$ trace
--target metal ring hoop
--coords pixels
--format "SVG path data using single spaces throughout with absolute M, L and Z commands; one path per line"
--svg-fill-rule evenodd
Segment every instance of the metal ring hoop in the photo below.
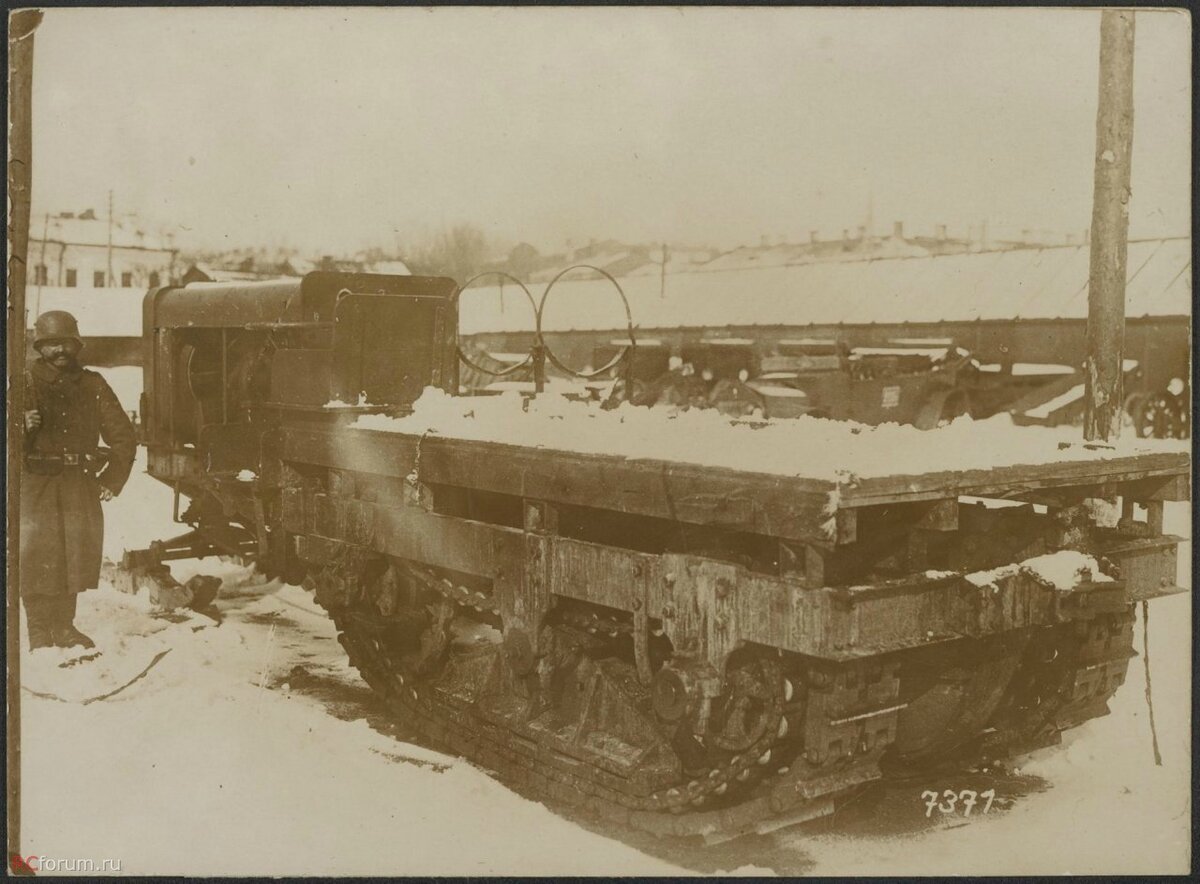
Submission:
M 606 271 L 593 265 L 579 264 L 566 268 L 558 273 L 548 284 L 537 307 L 537 337 L 543 348 L 546 358 L 558 369 L 571 375 L 584 379 L 590 379 L 600 376 L 619 364 L 636 344 L 632 314 L 628 299 L 616 279 Z M 554 286 L 563 276 L 577 269 L 584 269 L 596 272 L 611 282 L 621 300 L 626 315 L 629 344 L 621 348 L 615 356 L 604 365 L 590 372 L 578 371 L 566 365 L 557 358 L 545 341 L 542 329 L 544 307 Z
M 523 291 L 534 312 L 535 317 L 535 343 L 540 342 L 540 332 L 536 328 L 536 323 L 538 315 L 538 305 L 528 288 L 517 278 L 502 271 L 485 271 L 474 276 L 456 290 L 452 300 L 457 305 L 462 292 L 479 279 L 488 276 L 498 276 L 512 281 Z M 532 352 L 521 362 L 498 371 L 489 369 L 477 364 L 467 357 L 460 346 L 456 347 L 458 357 L 462 362 L 479 372 L 492 377 L 504 377 L 512 374 L 530 365 L 533 360 Z M 484 353 L 491 358 L 489 353 Z

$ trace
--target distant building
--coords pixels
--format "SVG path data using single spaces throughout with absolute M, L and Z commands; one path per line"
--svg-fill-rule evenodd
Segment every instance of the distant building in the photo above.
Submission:
M 314 271 L 360 272 L 411 276 L 411 271 L 404 262 L 396 258 L 386 258 L 371 262 L 362 256 L 347 258 L 324 256 L 315 261 L 292 254 L 246 254 L 235 251 L 190 261 L 180 280 L 184 285 L 194 282 L 244 282 L 301 277 Z
M 350 273 L 364 272 L 364 265 L 361 260 L 354 258 L 344 258 L 331 255 L 323 255 L 318 262 L 315 269 L 323 271 Z
M 98 218 L 91 209 L 79 214 L 62 213 L 41 219 L 34 218 L 31 225 L 29 250 L 30 266 L 29 284 L 33 286 L 88 289 L 117 288 L 148 289 L 169 282 L 174 276 L 178 250 L 164 237 L 147 232 L 126 221 Z
M 626 244 L 613 240 L 593 241 L 586 246 L 572 249 L 565 253 L 527 260 L 522 267 L 513 266 L 512 262 L 490 265 L 488 269 L 504 270 L 528 282 L 547 282 L 568 268 L 587 265 L 614 277 L 657 275 L 662 274 L 664 245 L 660 243 Z M 697 268 L 714 257 L 716 250 L 699 247 L 682 245 L 667 245 L 666 250 L 667 273 Z M 602 272 L 578 269 L 570 274 L 571 279 L 602 279 Z
M 742 246 L 720 255 L 704 266 L 705 270 L 738 270 L 826 262 L 853 262 L 878 259 L 935 257 L 993 250 L 1038 247 L 1033 241 L 992 241 L 949 235 L 945 224 L 936 225 L 933 235 L 906 235 L 903 222 L 894 222 L 891 236 L 875 235 L 864 224 L 855 231 L 843 229 L 839 237 L 822 238 L 816 230 L 810 231 L 809 242 L 771 244 L 765 240 L 758 246 Z M 1072 244 L 1069 237 L 1065 244 Z
M 187 285 L 194 282 L 216 282 L 257 281 L 275 278 L 279 276 L 292 274 L 273 274 L 220 267 L 214 267 L 204 262 L 191 262 L 179 280 L 182 285 Z
M 684 246 L 666 246 L 666 273 L 669 274 L 692 271 L 703 267 L 716 256 L 717 252 L 713 249 Z M 648 249 L 649 260 L 625 275 L 630 276 L 654 276 L 662 274 L 663 246 Z

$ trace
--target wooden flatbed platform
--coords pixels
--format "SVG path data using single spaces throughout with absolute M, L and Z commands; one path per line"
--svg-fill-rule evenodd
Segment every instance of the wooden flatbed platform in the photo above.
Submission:
M 848 482 L 736 470 L 713 466 L 560 451 L 510 444 L 348 428 L 288 429 L 283 441 L 282 459 L 401 479 L 415 473 L 421 483 L 475 489 L 509 496 L 707 525 L 823 545 L 849 541 L 854 510 L 874 506 L 935 503 L 969 496 L 1017 499 L 1057 494 L 1083 496 L 1124 493 L 1140 500 L 1188 500 L 1190 460 L 1186 453 L 1164 453 L 1088 459 L 962 471 L 880 477 Z

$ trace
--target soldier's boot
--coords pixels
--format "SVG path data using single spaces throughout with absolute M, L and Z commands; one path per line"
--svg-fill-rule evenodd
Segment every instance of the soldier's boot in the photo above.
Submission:
M 77 593 L 71 592 L 64 596 L 55 597 L 55 619 L 53 629 L 53 643 L 60 648 L 82 647 L 86 649 L 94 648 L 95 644 L 93 640 L 74 626 L 77 602 Z
M 30 651 L 55 646 L 54 635 L 54 598 L 43 596 L 33 596 L 22 599 L 24 603 Z

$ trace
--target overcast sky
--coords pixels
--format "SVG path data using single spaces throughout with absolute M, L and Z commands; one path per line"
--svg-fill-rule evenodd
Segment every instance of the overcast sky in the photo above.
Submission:
M 1027 228 L 1082 232 L 1090 222 L 1097 83 L 1099 12 L 1083 10 L 633 9 L 182 9 L 49 9 L 36 36 L 34 213 L 103 207 L 111 188 L 120 211 L 184 228 L 183 245 L 290 245 L 327 253 L 373 244 L 387 247 L 457 221 L 474 222 L 502 241 L 528 240 L 545 251 L 592 237 L 734 245 L 779 236 L 801 241 L 816 227 L 831 236 L 864 223 L 870 201 L 879 232 L 904 219 L 910 232 L 927 234 L 937 222 L 962 231 L 986 218 L 992 231 Z M 1132 236 L 1182 235 L 1190 229 L 1190 20 L 1182 12 L 1138 11 L 1135 70 Z

